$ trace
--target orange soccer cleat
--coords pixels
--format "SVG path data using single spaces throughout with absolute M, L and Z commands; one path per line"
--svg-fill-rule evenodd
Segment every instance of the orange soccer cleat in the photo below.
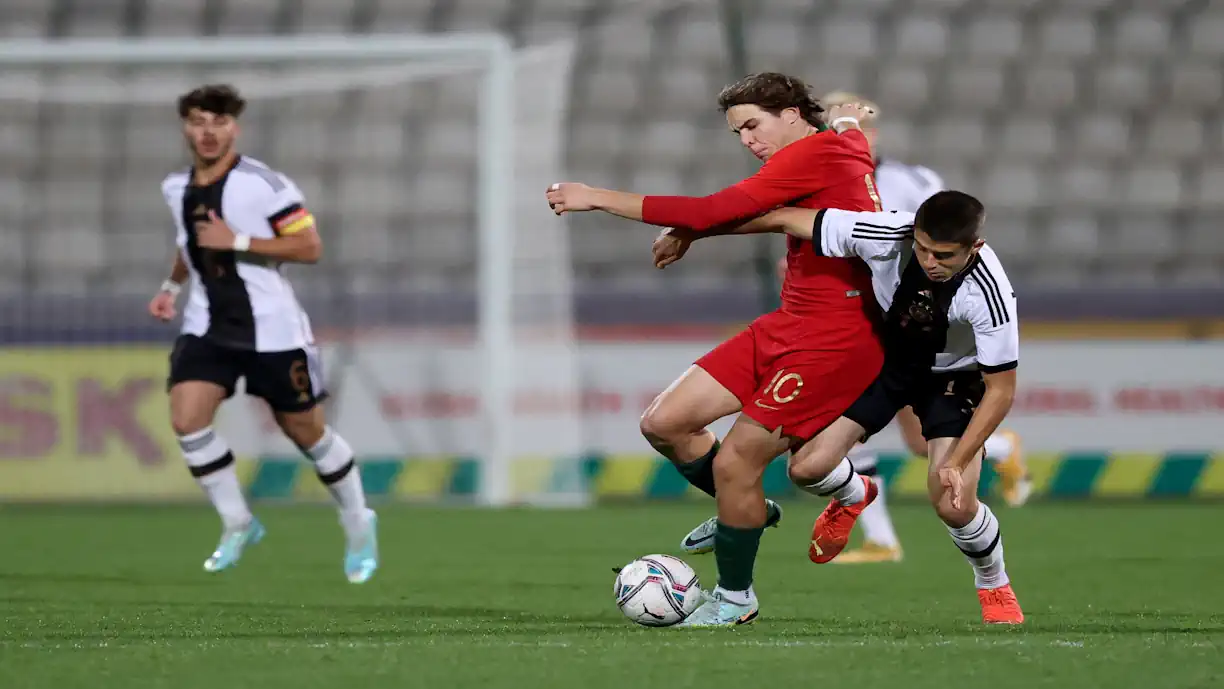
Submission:
M 837 500 L 833 500 L 820 515 L 814 524 L 809 549 L 809 557 L 812 562 L 819 564 L 830 562 L 844 549 L 848 542 L 855 523 L 861 514 L 878 496 L 878 486 L 867 477 L 857 476 L 858 480 L 862 480 L 866 487 L 866 498 L 857 504 L 842 506 Z
M 987 624 L 1021 624 L 1024 620 L 1024 615 L 1012 588 L 1010 584 L 994 589 L 979 589 L 977 593 L 982 610 L 982 621 Z

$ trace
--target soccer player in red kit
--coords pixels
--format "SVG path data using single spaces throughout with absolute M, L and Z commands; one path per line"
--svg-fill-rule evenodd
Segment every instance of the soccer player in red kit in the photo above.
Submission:
M 718 517 L 709 524 L 721 579 L 712 599 L 684 622 L 693 626 L 723 626 L 751 622 L 759 613 L 752 585 L 753 567 L 762 531 L 782 518 L 777 505 L 764 499 L 761 480 L 766 465 L 788 449 L 801 453 L 803 444 L 843 413 L 876 377 L 883 361 L 870 273 L 861 261 L 821 257 L 807 241 L 788 238 L 787 270 L 780 309 L 759 318 L 746 329 L 702 357 L 651 404 L 641 419 L 641 431 L 654 448 L 670 459 L 690 483 L 717 499 Z M 697 236 L 729 232 L 742 222 L 782 205 L 853 210 L 880 210 L 873 177 L 874 163 L 867 139 L 857 126 L 867 109 L 855 104 L 840 105 L 828 113 L 833 131 L 823 131 L 822 109 L 802 80 L 775 72 L 749 76 L 723 89 L 718 101 L 731 129 L 764 165 L 750 178 L 706 197 L 648 196 L 571 184 L 554 184 L 546 195 L 556 214 L 597 210 L 646 223 L 674 228 L 660 240 L 685 244 Z M 737 411 L 742 413 L 721 444 L 707 425 Z

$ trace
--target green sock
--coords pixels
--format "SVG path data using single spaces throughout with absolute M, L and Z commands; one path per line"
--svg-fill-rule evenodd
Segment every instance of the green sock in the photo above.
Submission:
M 730 591 L 747 591 L 753 582 L 753 571 L 761 537 L 763 533 L 763 527 L 745 529 L 727 526 L 719 520 L 715 537 L 715 555 L 719 573 L 718 586 Z
M 709 452 L 691 463 L 675 463 L 676 468 L 688 482 L 712 497 L 715 496 L 715 488 L 713 466 L 714 458 L 717 454 L 720 447 L 720 442 L 716 440 Z

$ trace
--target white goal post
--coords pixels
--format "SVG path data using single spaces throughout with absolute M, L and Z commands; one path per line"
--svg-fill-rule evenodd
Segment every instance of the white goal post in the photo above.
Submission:
M 514 313 L 515 277 L 512 262 L 504 257 L 514 255 L 516 202 L 513 185 L 506 183 L 515 176 L 515 50 L 506 36 L 493 33 L 473 34 L 415 35 L 307 35 L 230 38 L 194 38 L 98 40 L 0 40 L 0 67 L 29 69 L 90 67 L 155 68 L 166 64 L 187 67 L 238 66 L 257 63 L 308 67 L 308 63 L 333 65 L 382 64 L 393 62 L 474 63 L 482 73 L 479 89 L 478 137 L 480 150 L 478 165 L 477 333 L 481 359 L 481 471 L 479 503 L 494 506 L 516 502 L 511 475 L 513 455 L 515 340 Z M 156 189 L 157 176 L 149 179 L 150 188 Z M 177 94 L 165 94 L 167 101 Z

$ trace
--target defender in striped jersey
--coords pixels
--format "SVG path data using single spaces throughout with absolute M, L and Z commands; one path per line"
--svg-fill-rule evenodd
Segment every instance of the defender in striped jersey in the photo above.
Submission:
M 888 511 L 885 481 L 877 472 L 878 454 L 870 443 L 854 448 L 849 456 L 857 471 L 872 478 L 879 491 L 877 499 L 864 511 L 858 523 L 864 535 L 861 547 L 845 552 L 834 561 L 838 564 L 856 564 L 900 561 L 904 554 Z M 875 178 L 884 210 L 914 213 L 927 198 L 945 188 L 941 176 L 928 167 L 909 164 L 877 154 Z M 988 438 L 985 444 L 986 459 L 991 462 L 1000 479 L 1000 495 L 1010 506 L 1019 506 L 1026 502 L 1032 490 L 1019 436 L 1012 430 L 1000 429 Z M 838 91 L 823 95 L 821 102 L 828 106 L 844 103 L 864 103 L 872 109 L 873 115 L 863 123 L 864 132 L 868 137 L 874 151 L 880 151 L 877 146 L 880 109 L 876 104 L 854 93 Z M 911 409 L 907 408 L 898 413 L 896 421 L 909 450 L 917 456 L 925 456 L 926 446 L 918 420 Z
M 812 440 L 816 450 L 790 459 L 788 469 L 792 482 L 807 492 L 833 499 L 814 525 L 808 556 L 819 565 L 833 560 L 845 546 L 857 518 L 876 496 L 875 484 L 857 472 L 845 453 L 887 426 L 899 410 L 910 405 L 920 421 L 930 461 L 928 488 L 933 506 L 973 568 L 984 623 L 1020 624 L 1024 618 L 1006 574 L 997 518 L 976 496 L 983 444 L 1007 414 L 1014 399 L 1019 342 L 1014 293 L 993 250 L 978 236 L 985 212 L 979 200 L 961 192 L 941 191 L 926 200 L 916 214 L 783 208 L 744 224 L 737 233 L 779 232 L 810 241 L 818 256 L 863 258 L 871 270 L 874 294 L 886 316 L 882 334 L 886 360 L 877 379 L 843 414 Z
M 161 189 L 176 224 L 177 251 L 170 276 L 148 306 L 151 314 L 164 322 L 174 319 L 176 297 L 189 279 L 191 288 L 180 335 L 170 356 L 169 388 L 171 420 L 189 469 L 222 518 L 224 530 L 218 546 L 203 566 L 208 572 L 222 571 L 237 563 L 245 547 L 261 540 L 266 530 L 252 514 L 243 495 L 229 446 L 212 428 L 220 403 L 234 394 L 239 378 L 245 379 L 247 393 L 267 401 L 281 430 L 304 452 L 335 499 L 346 536 L 344 569 L 349 582 L 367 582 L 377 567 L 376 515 L 368 508 L 351 446 L 327 425 L 320 402 L 324 397 L 319 359 L 309 320 L 279 268 L 283 262 L 315 263 L 323 251 L 312 217 L 297 186 L 288 177 L 236 152 L 237 121 L 246 103 L 231 86 L 208 84 L 180 97 L 177 107 L 194 166 L 166 177 Z

